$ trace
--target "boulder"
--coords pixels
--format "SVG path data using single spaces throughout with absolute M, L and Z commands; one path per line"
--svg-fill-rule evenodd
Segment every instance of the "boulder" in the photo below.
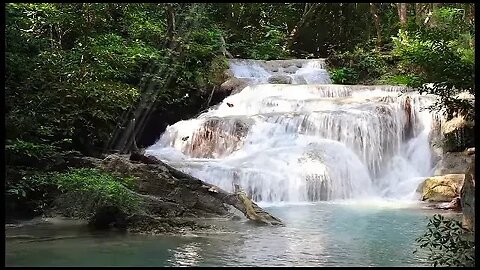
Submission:
M 423 183 L 422 182 L 416 190 L 422 194 L 422 200 L 430 202 L 450 202 L 460 194 L 460 190 L 465 174 L 446 174 L 448 175 L 436 176 L 427 178 Z
M 443 152 L 449 152 L 462 151 L 466 148 L 474 145 L 474 123 L 470 121 L 465 120 L 465 117 L 459 116 L 451 119 L 444 123 L 442 127 L 443 141 Z
M 293 66 L 289 66 L 283 69 L 284 72 L 287 73 L 294 74 L 299 68 L 297 66 L 291 65 Z
M 242 79 L 234 77 L 232 77 L 220 85 L 220 90 L 225 93 L 230 94 L 234 94 L 239 92 L 249 85 L 249 80 L 247 79 Z
M 465 175 L 465 178 L 460 192 L 463 217 L 462 218 L 462 223 L 464 227 L 470 230 L 474 230 L 475 226 L 475 160 L 473 155 L 473 159 Z
M 443 153 L 441 159 L 437 163 L 434 168 L 434 176 L 439 176 L 447 174 L 463 174 L 467 171 L 469 163 L 472 159 L 472 155 L 469 155 L 467 151 L 462 152 L 451 152 Z
M 432 208 L 446 210 L 461 211 L 461 201 L 460 197 L 456 197 L 450 202 L 446 202 L 435 204 L 431 206 Z
M 273 75 L 268 78 L 268 83 L 273 84 L 291 84 L 293 80 L 292 77 L 291 77 L 287 75 Z
M 307 82 L 303 75 L 299 75 L 295 74 L 294 76 L 293 74 L 294 80 L 294 82 L 295 80 L 297 84 L 307 84 Z
M 273 225 L 283 225 L 282 221 L 272 216 L 259 207 L 253 202 L 249 201 L 248 205 L 254 210 L 257 216 L 264 217 L 261 219 L 253 219 L 249 212 L 243 196 L 238 193 L 229 193 L 214 185 L 209 184 L 199 179 L 184 173 L 159 160 L 154 157 L 148 158 L 149 162 L 156 159 L 156 164 L 133 163 L 127 158 L 116 155 L 111 155 L 103 161 L 102 168 L 107 171 L 124 176 L 134 176 L 137 178 L 135 191 L 131 191 L 141 198 L 145 203 L 147 215 L 157 215 L 160 213 L 168 213 L 161 216 L 174 217 L 224 217 L 231 216 L 230 205 L 244 213 L 247 218 L 262 223 Z M 142 157 L 139 161 L 144 160 Z

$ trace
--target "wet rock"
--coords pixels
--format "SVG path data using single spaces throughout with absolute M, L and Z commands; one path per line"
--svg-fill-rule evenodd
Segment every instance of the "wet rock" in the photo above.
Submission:
M 282 70 L 286 73 L 294 74 L 298 69 L 298 67 L 296 66 L 289 66 L 285 68 Z
M 460 192 L 463 217 L 462 218 L 462 223 L 464 227 L 470 230 L 474 230 L 475 226 L 475 159 L 473 154 L 473 159 L 465 175 L 465 178 Z
M 428 178 L 422 183 L 421 183 L 417 189 L 422 195 L 422 200 L 430 202 L 450 202 L 455 198 L 459 196 L 462 183 L 465 176 L 464 174 L 446 174 L 448 175 L 436 176 Z
M 307 84 L 307 82 L 305 78 L 301 75 L 293 75 L 294 79 L 295 80 L 297 84 Z
M 434 176 L 439 176 L 447 174 L 463 174 L 468 170 L 468 166 L 472 159 L 472 156 L 465 151 L 463 152 L 451 152 L 443 153 L 441 159 L 437 163 L 434 168 Z
M 474 123 L 470 121 L 465 120 L 464 117 L 458 116 L 444 123 L 442 128 L 443 138 L 443 151 L 447 152 L 451 152 L 462 151 L 466 148 L 473 146 L 475 144 L 474 139 Z
M 209 217 L 217 215 L 224 215 L 228 213 L 222 201 L 211 196 L 207 193 L 208 191 L 202 189 L 200 183 L 194 185 L 193 182 L 185 182 L 178 178 L 179 176 L 172 175 L 171 171 L 161 162 L 153 165 L 140 163 L 130 162 L 129 158 L 116 155 L 111 155 L 103 160 L 101 168 L 109 172 L 122 176 L 136 176 L 135 189 L 142 197 L 142 200 L 146 203 L 147 209 L 150 213 L 160 214 L 163 216 L 182 216 L 186 215 L 202 217 Z
M 246 121 L 239 119 L 209 118 L 211 119 L 206 120 L 199 129 L 195 131 L 190 142 L 186 145 L 186 152 L 189 156 L 203 158 L 215 158 L 227 155 L 239 149 L 243 144 L 243 140 L 246 136 L 251 125 L 250 121 Z
M 447 203 L 443 203 L 435 204 L 431 206 L 432 208 L 446 210 L 461 211 L 462 207 L 461 206 L 461 201 L 460 197 L 457 197 L 452 200 L 452 201 Z
M 241 79 L 234 77 L 232 77 L 220 85 L 220 91 L 224 92 L 228 94 L 234 94 L 239 92 L 249 85 L 249 80 L 245 79 Z
M 153 234 L 157 234 L 174 233 L 176 234 L 189 231 L 196 231 L 204 229 L 214 229 L 214 226 L 205 224 L 201 224 L 192 220 L 172 218 L 161 218 L 148 215 L 136 214 L 131 216 L 126 219 L 126 229 L 130 232 L 134 233 Z
M 88 224 L 96 229 L 108 229 L 114 227 L 121 229 L 125 229 L 127 225 L 126 218 L 128 216 L 117 207 L 113 206 L 107 206 L 97 209 L 97 210 L 93 217 L 91 217 Z
M 273 75 L 268 78 L 268 83 L 273 84 L 291 84 L 293 80 L 291 79 L 293 78 L 287 75 Z

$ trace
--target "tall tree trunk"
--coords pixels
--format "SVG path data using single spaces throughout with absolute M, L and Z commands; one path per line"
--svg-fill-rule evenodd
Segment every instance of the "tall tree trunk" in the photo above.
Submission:
M 474 18 L 475 8 L 475 4 L 471 3 L 466 3 L 465 6 L 465 21 L 470 24 L 474 24 Z
M 431 5 L 432 9 L 431 7 L 431 12 L 429 14 L 430 18 L 428 22 L 429 26 L 430 26 L 432 27 L 436 25 L 435 17 L 431 15 L 436 12 L 434 11 L 438 10 L 439 7 L 441 7 L 441 3 L 432 3 Z
M 401 28 L 405 28 L 407 24 L 407 3 L 397 3 L 397 10 L 399 17 L 400 22 L 400 26 Z
M 308 19 L 313 15 L 319 6 L 319 4 L 317 3 L 313 3 L 309 5 L 310 4 L 306 2 L 304 12 L 301 18 L 294 27 L 290 33 L 288 39 L 288 47 L 291 48 L 295 41 L 298 37 L 299 33 L 299 30 L 306 24 L 307 20 Z
M 419 25 L 423 24 L 423 21 L 425 17 L 427 9 L 428 9 L 428 4 L 426 3 L 415 3 L 415 20 L 417 25 Z
M 382 43 L 381 28 L 381 19 L 378 12 L 378 9 L 375 3 L 370 3 L 370 10 L 375 24 L 377 36 L 377 40 L 376 43 L 378 48 L 381 47 Z
M 175 32 L 175 9 L 173 5 L 175 4 L 171 3 L 167 3 L 166 5 L 165 3 L 167 22 L 167 27 L 166 38 L 165 42 L 164 47 L 169 48 L 171 47 L 171 45 Z

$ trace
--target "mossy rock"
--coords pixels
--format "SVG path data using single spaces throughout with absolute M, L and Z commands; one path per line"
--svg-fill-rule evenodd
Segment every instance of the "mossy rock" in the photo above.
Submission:
M 426 179 L 423 183 L 421 183 L 417 189 L 418 192 L 421 192 L 423 201 L 434 202 L 450 202 L 455 198 L 459 196 L 461 186 L 464 180 L 465 174 L 447 174 L 447 175 L 431 177 Z

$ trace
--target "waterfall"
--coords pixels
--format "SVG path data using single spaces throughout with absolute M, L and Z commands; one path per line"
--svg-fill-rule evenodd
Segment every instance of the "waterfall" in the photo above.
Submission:
M 436 97 L 431 95 L 422 95 L 400 86 L 376 85 L 332 85 L 323 59 L 262 61 L 241 59 L 235 59 L 230 61 L 230 68 L 235 77 L 251 79 L 252 83 L 237 94 L 229 96 L 220 104 L 194 119 L 181 121 L 169 126 L 158 141 L 147 149 L 147 153 L 154 155 L 182 171 L 232 192 L 234 183 L 241 185 L 255 201 L 268 202 L 293 202 L 363 198 L 413 199 L 416 187 L 425 177 L 430 176 L 433 166 L 430 145 L 430 133 L 437 118 L 425 108 L 434 102 Z M 270 76 L 291 76 L 291 84 L 267 84 Z

